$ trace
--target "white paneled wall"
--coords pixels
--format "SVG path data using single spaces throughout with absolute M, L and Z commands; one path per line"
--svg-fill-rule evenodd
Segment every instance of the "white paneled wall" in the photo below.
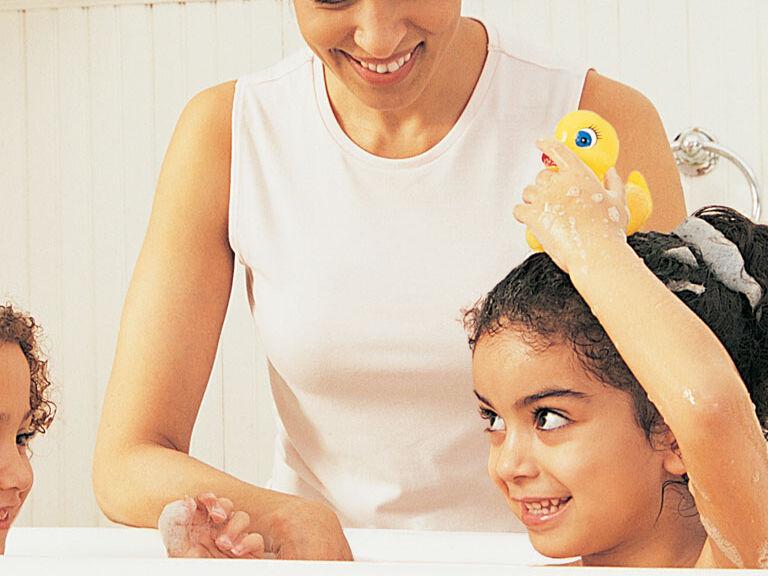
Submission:
M 50 433 L 35 443 L 36 484 L 19 524 L 90 526 L 106 522 L 97 510 L 90 488 L 90 466 L 99 409 L 111 366 L 122 303 L 149 217 L 155 181 L 175 122 L 186 101 L 199 89 L 271 64 L 302 45 L 288 0 L 172 1 L 91 0 L 0 0 L 0 196 L 4 213 L 0 227 L 0 299 L 11 299 L 34 314 L 45 327 L 60 411 Z M 464 0 L 464 10 L 525 38 L 533 38 L 644 91 L 657 105 L 671 138 L 685 127 L 700 125 L 745 158 L 764 184 L 768 177 L 768 26 L 768 1 L 752 0 L 714 0 Z M 248 315 L 242 272 L 239 268 L 221 345 L 193 440 L 193 454 L 246 480 L 261 483 L 268 480 L 272 456 L 272 412 L 263 359 Z M 750 206 L 746 184 L 738 171 L 724 162 L 711 176 L 686 182 L 689 208 L 720 201 L 747 212 Z

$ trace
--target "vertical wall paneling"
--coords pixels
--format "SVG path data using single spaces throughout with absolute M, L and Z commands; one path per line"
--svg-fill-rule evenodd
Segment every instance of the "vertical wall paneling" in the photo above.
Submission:
M 686 0 L 651 0 L 649 7 L 650 19 L 649 28 L 653 30 L 653 36 L 646 56 L 651 58 L 653 66 L 649 67 L 647 63 L 637 63 L 652 70 L 646 81 L 644 88 L 648 97 L 653 101 L 662 117 L 670 140 L 690 125 L 690 118 L 687 104 L 690 98 L 688 80 L 686 71 L 689 57 L 689 44 L 687 31 L 688 11 L 688 4 Z
M 153 44 L 154 65 L 153 76 L 154 111 L 154 133 L 155 175 L 159 174 L 159 170 L 174 127 L 188 97 L 188 93 L 185 86 L 186 77 L 184 68 L 187 64 L 184 54 L 184 36 L 182 24 L 184 6 L 175 4 L 156 4 L 152 8 Z
M 619 26 L 619 4 L 618 0 L 585 0 L 583 8 L 586 27 L 581 39 L 585 47 L 585 60 L 587 65 L 595 68 L 599 74 L 612 78 L 618 78 L 620 73 Z
M 27 58 L 27 92 L 29 139 L 28 155 L 29 169 L 29 235 L 30 307 L 39 321 L 44 327 L 52 345 L 62 338 L 61 314 L 63 304 L 60 299 L 62 280 L 60 239 L 62 235 L 59 178 L 61 172 L 58 76 L 56 51 L 57 33 L 57 13 L 53 10 L 43 10 L 26 14 Z M 58 492 L 58 479 L 62 477 L 61 461 L 54 456 L 62 450 L 61 428 L 54 428 L 35 443 L 35 465 L 38 479 L 36 498 L 31 511 L 34 523 L 41 523 L 49 514 L 58 517 L 64 502 Z M 52 375 L 58 375 L 60 366 L 52 356 L 50 364 Z
M 585 19 L 584 0 L 550 0 L 550 12 L 551 48 L 558 54 L 567 55 L 576 66 L 584 67 L 586 63 L 586 56 L 587 40 L 593 32 Z
M 4 135 L 0 140 L 0 172 L 3 176 L 3 188 L 0 192 L 7 217 L 0 229 L 0 303 L 10 299 L 27 308 L 29 297 L 28 268 L 28 242 L 29 226 L 28 219 L 27 142 L 28 138 L 26 100 L 26 64 L 25 60 L 26 44 L 23 13 L 19 11 L 0 12 L 0 38 L 4 38 L 3 47 L 0 51 L 0 107 L 4 112 L 0 117 L 0 133 Z
M 720 10 L 723 14 L 721 21 L 722 27 L 723 73 L 719 80 L 723 83 L 723 93 L 725 109 L 731 112 L 721 137 L 724 144 L 734 150 L 751 166 L 758 167 L 760 162 L 760 149 L 767 135 L 758 133 L 755 128 L 759 125 L 760 111 L 760 98 L 756 89 L 759 83 L 755 81 L 763 71 L 759 70 L 757 57 L 758 41 L 758 29 L 755 17 L 759 5 L 765 0 L 732 0 L 727 11 Z M 750 197 L 747 183 L 743 175 L 731 163 L 727 163 L 727 203 L 747 214 L 750 209 Z M 722 192 L 718 192 L 718 197 L 722 197 Z
M 292 2 L 282 0 L 280 3 L 282 9 L 281 14 L 282 50 L 283 56 L 287 56 L 294 53 L 299 50 L 305 48 L 305 44 L 302 38 L 297 25 L 293 8 Z
M 64 482 L 59 478 L 52 478 L 48 484 L 39 486 L 38 495 L 45 489 L 57 493 L 57 486 L 63 485 L 62 512 L 72 525 L 91 526 L 97 518 L 97 507 L 92 492 L 89 472 L 96 431 L 98 399 L 97 389 L 94 299 L 94 288 L 91 278 L 93 263 L 93 223 L 91 204 L 90 126 L 88 122 L 90 103 L 88 95 L 89 79 L 88 23 L 86 10 L 76 8 L 58 10 L 58 115 L 60 127 L 60 147 L 61 161 L 59 179 L 62 231 L 61 239 L 62 269 L 62 286 L 58 304 L 66 336 L 57 338 L 53 352 L 59 368 L 56 384 L 59 389 L 60 408 L 55 425 L 63 438 L 63 452 L 71 456 L 61 459 L 64 466 Z
M 122 305 L 127 287 L 129 265 L 126 261 L 124 174 L 123 102 L 121 64 L 121 39 L 118 7 L 105 6 L 88 9 L 90 126 L 91 130 L 91 185 L 93 252 L 93 304 L 96 327 L 96 387 L 102 399 L 111 369 Z
M 464 0 L 462 4 L 462 15 L 470 17 L 483 19 L 484 11 L 484 0 Z
M 125 255 L 126 277 L 130 276 L 143 241 L 152 204 L 156 175 L 154 171 L 154 124 L 152 8 L 137 4 L 118 8 L 118 17 L 121 59 L 120 78 L 122 96 L 122 106 L 114 111 L 121 116 L 124 157 L 121 168 L 124 185 L 125 203 Z
M 535 2 L 527 0 L 486 0 L 484 9 L 486 19 L 490 24 L 508 32 L 522 41 L 530 40 L 542 45 L 548 45 L 551 41 L 551 32 L 549 2 L 540 0 Z
M 753 85 L 761 97 L 760 122 L 753 124 L 753 130 L 757 129 L 758 134 L 762 139 L 760 164 L 752 167 L 762 185 L 762 222 L 768 222 L 768 171 L 768 4 L 764 2 L 758 2 L 756 23 L 759 37 L 759 45 L 757 51 L 757 81 Z
M 689 65 L 690 93 L 689 107 L 692 123 L 706 130 L 723 143 L 728 141 L 727 126 L 733 113 L 723 113 L 727 108 L 727 87 L 724 81 L 728 73 L 725 69 L 725 52 L 727 40 L 723 36 L 724 29 L 723 25 L 729 11 L 723 11 L 720 0 L 689 0 L 689 36 L 690 40 Z M 727 180 L 727 168 L 721 160 L 719 167 L 705 177 L 685 178 L 686 198 L 689 211 L 701 206 L 723 200 L 722 193 L 718 198 L 718 191 L 726 190 Z

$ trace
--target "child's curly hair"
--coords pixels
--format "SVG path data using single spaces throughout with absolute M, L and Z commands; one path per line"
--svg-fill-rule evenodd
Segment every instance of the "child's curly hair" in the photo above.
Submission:
M 47 360 L 43 358 L 39 345 L 40 327 L 32 317 L 13 309 L 11 305 L 0 305 L 0 341 L 19 345 L 27 361 L 30 371 L 30 402 L 32 427 L 36 432 L 45 433 L 53 420 L 56 410 L 56 406 L 48 397 L 48 390 L 51 385 L 49 378 Z

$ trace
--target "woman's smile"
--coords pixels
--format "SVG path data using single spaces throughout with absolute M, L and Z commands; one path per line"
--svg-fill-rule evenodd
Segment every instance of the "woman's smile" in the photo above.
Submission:
M 399 83 L 408 76 L 418 59 L 423 43 L 418 43 L 411 51 L 397 53 L 388 59 L 358 59 L 344 51 L 340 51 L 350 63 L 354 71 L 366 82 L 374 86 L 387 86 Z

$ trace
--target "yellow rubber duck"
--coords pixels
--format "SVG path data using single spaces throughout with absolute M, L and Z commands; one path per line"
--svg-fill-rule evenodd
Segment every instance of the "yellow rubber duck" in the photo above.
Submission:
M 567 145 L 596 175 L 602 182 L 606 171 L 615 165 L 619 152 L 619 140 L 614 127 L 594 111 L 578 110 L 568 114 L 561 119 L 555 130 L 555 137 Z M 626 185 L 627 201 L 630 217 L 627 229 L 628 236 L 638 231 L 652 214 L 652 198 L 644 177 L 637 171 L 633 171 L 628 177 Z M 542 246 L 528 230 L 525 236 L 529 246 L 535 251 L 543 251 Z M 542 154 L 542 160 L 549 169 L 557 170 L 556 164 L 546 154 Z

